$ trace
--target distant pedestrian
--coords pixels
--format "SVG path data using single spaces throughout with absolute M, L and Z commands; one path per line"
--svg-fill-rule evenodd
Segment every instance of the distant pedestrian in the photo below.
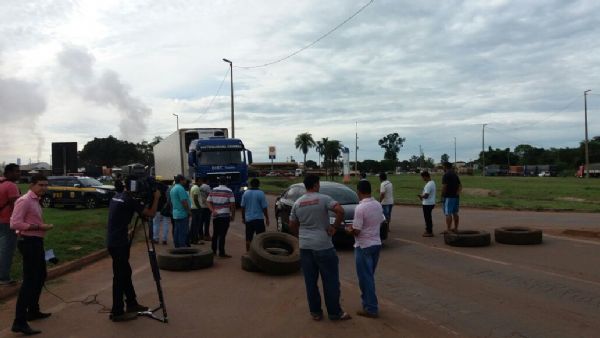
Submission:
M 391 215 L 394 202 L 393 187 L 392 183 L 388 180 L 387 175 L 384 171 L 379 174 L 380 183 L 381 181 L 380 188 L 380 202 L 383 208 L 384 214 L 388 223 L 388 229 L 391 229 Z
M 169 192 L 167 192 L 166 202 L 162 209 L 158 211 L 152 221 L 153 225 L 153 242 L 156 244 L 160 243 L 160 229 L 162 224 L 162 244 L 166 245 L 167 244 L 169 229 L 171 221 L 172 213 L 172 205 L 171 207 Z
M 196 177 L 193 185 L 190 191 L 191 209 L 192 217 L 190 231 L 189 236 L 189 240 L 191 244 L 198 244 L 200 239 L 201 233 L 201 217 L 200 194 L 200 187 L 201 183 L 199 177 Z
M 458 230 L 459 222 L 459 197 L 462 190 L 462 185 L 458 176 L 453 169 L 453 165 L 449 162 L 444 162 L 443 165 L 445 173 L 442 179 L 442 203 L 447 227 L 447 231 L 452 231 L 456 232 Z M 452 223 L 454 220 L 454 226 L 452 229 Z
M 207 199 L 208 205 L 211 211 L 213 218 L 213 226 L 212 249 L 214 254 L 222 258 L 231 258 L 232 256 L 227 254 L 225 250 L 225 240 L 231 221 L 234 221 L 236 207 L 235 202 L 235 198 L 232 191 L 225 184 L 225 179 L 220 177 L 219 180 L 219 185 L 211 191 Z
M 360 175 L 360 180 L 367 180 L 367 176 L 365 172 L 361 172 Z
M 187 182 L 186 178 L 182 175 L 176 175 L 175 180 L 176 184 L 170 189 L 170 199 L 172 206 L 172 213 L 174 221 L 173 227 L 174 229 L 174 248 L 184 247 L 188 247 L 189 217 L 191 214 L 189 200 L 189 195 L 184 186 Z
M 12 328 L 12 332 L 19 332 L 29 335 L 41 333 L 41 331 L 32 329 L 26 322 L 51 317 L 50 313 L 40 312 L 39 299 L 47 274 L 44 245 L 44 238 L 47 231 L 52 229 L 54 225 L 43 223 L 42 210 L 39 199 L 46 193 L 48 186 L 48 181 L 46 177 L 41 175 L 36 175 L 32 177 L 29 191 L 15 202 L 13 213 L 10 220 L 10 227 L 19 235 L 18 248 L 22 256 L 23 278 L 16 305 L 16 313 Z
M 356 270 L 359 281 L 359 285 L 361 292 L 362 306 L 362 310 L 357 311 L 357 315 L 371 318 L 377 318 L 379 314 L 378 302 L 375 289 L 375 281 L 374 277 L 379 258 L 382 243 L 380 235 L 380 227 L 385 218 L 381 204 L 371 197 L 371 184 L 367 181 L 360 181 L 357 185 L 357 190 L 360 202 L 355 211 L 353 224 L 349 230 L 355 237 L 354 249 Z
M 325 303 L 330 320 L 344 320 L 351 319 L 350 315 L 343 311 L 340 304 L 339 260 L 335 249 L 332 243 L 332 237 L 343 220 L 344 216 L 344 210 L 339 203 L 328 196 L 319 193 L 320 188 L 319 177 L 315 175 L 307 175 L 304 179 L 304 184 L 307 191 L 304 195 L 297 199 L 292 208 L 289 223 L 291 232 L 298 235 L 299 239 L 301 266 L 304 277 L 309 308 L 313 320 L 318 321 L 323 318 L 323 311 L 321 305 L 321 297 L 318 286 L 318 280 L 320 275 L 323 287 Z M 329 211 L 333 211 L 336 216 L 334 224 L 330 224 Z
M 17 237 L 14 230 L 10 229 L 10 219 L 13 212 L 15 202 L 20 196 L 20 192 L 16 183 L 20 176 L 20 167 L 16 164 L 12 163 L 5 166 L 3 177 L 0 177 L 0 286 L 7 285 L 13 285 L 17 281 L 10 279 L 10 272 L 17 242 Z
M 421 200 L 422 204 L 423 213 L 426 227 L 423 237 L 433 237 L 433 231 L 432 212 L 435 206 L 436 194 L 436 187 L 435 183 L 431 178 L 429 172 L 425 171 L 421 172 L 422 178 L 426 183 L 421 194 L 418 195 L 419 199 Z
M 208 206 L 207 199 L 211 191 L 211 187 L 207 184 L 208 180 L 205 176 L 200 178 L 200 193 L 199 198 L 201 214 L 200 224 L 200 235 L 204 234 L 204 241 L 211 241 L 212 239 L 210 234 L 211 212 Z
M 243 223 L 245 224 L 246 229 L 246 251 L 248 251 L 254 234 L 259 234 L 265 232 L 265 222 L 267 227 L 269 225 L 268 204 L 264 192 L 259 189 L 260 182 L 257 178 L 253 178 L 250 182 L 250 189 L 244 193 L 241 200 L 242 216 Z

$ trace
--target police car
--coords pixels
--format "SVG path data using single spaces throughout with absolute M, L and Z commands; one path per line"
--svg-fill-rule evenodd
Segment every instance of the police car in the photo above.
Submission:
M 96 208 L 102 205 L 107 205 L 115 192 L 114 186 L 110 185 L 104 185 L 99 181 L 93 178 L 88 177 L 66 176 L 49 176 L 48 181 L 49 185 L 47 193 L 41 198 L 41 205 L 44 207 L 53 207 L 58 204 L 67 207 L 74 207 L 80 205 L 90 209 Z

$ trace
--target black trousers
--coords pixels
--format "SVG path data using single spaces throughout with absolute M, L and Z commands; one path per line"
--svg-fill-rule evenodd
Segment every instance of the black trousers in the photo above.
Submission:
M 39 304 L 39 299 L 47 274 L 45 257 L 44 242 L 43 238 L 32 236 L 24 236 L 18 239 L 17 246 L 23 258 L 23 281 L 19 293 L 16 305 L 15 324 L 26 325 L 27 313 L 34 313 L 40 311 Z
M 432 212 L 435 206 L 436 205 L 422 205 L 423 213 L 425 221 L 426 227 L 426 232 L 428 233 L 432 233 L 433 222 L 432 221 Z
M 111 312 L 114 315 L 118 315 L 124 313 L 124 302 L 123 297 L 125 296 L 128 305 L 133 305 L 137 304 L 136 295 L 132 282 L 132 270 L 129 262 L 130 250 L 129 246 L 121 246 L 119 247 L 109 247 L 108 250 L 112 258 L 113 276 L 113 284 L 112 288 L 113 300 L 113 304 Z
M 192 215 L 191 225 L 189 235 L 189 242 L 195 244 L 199 242 L 200 236 L 202 233 L 201 229 L 202 225 L 201 221 L 201 209 L 191 209 Z
M 219 217 L 213 219 L 213 227 L 212 248 L 213 252 L 216 256 L 217 252 L 217 246 L 218 248 L 218 255 L 225 255 L 225 239 L 230 223 L 230 217 Z
M 211 212 L 209 208 L 201 208 L 201 218 L 200 233 L 207 237 L 210 236 L 210 230 Z

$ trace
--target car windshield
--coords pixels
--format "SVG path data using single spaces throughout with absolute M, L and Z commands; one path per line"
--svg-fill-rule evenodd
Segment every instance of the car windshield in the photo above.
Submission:
M 348 188 L 337 187 L 331 186 L 320 186 L 320 193 L 327 195 L 333 198 L 334 200 L 343 205 L 350 204 L 358 204 L 359 202 L 358 196 L 355 192 Z
M 91 187 L 102 186 L 103 184 L 99 181 L 95 179 L 91 178 L 80 178 L 79 180 L 84 187 Z
M 211 151 L 209 152 L 201 152 L 198 156 L 200 165 L 217 165 L 238 164 L 242 162 L 242 155 L 240 151 Z

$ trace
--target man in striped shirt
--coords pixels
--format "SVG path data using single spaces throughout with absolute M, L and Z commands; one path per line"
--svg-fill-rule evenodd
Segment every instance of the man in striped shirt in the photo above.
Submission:
M 235 202 L 235 198 L 232 191 L 225 184 L 224 178 L 220 177 L 218 180 L 219 185 L 210 192 L 207 199 L 208 206 L 212 214 L 213 220 L 213 226 L 212 249 L 216 256 L 218 248 L 218 256 L 224 258 L 229 258 L 233 257 L 225 253 L 225 238 L 231 221 L 234 221 L 236 207 Z

